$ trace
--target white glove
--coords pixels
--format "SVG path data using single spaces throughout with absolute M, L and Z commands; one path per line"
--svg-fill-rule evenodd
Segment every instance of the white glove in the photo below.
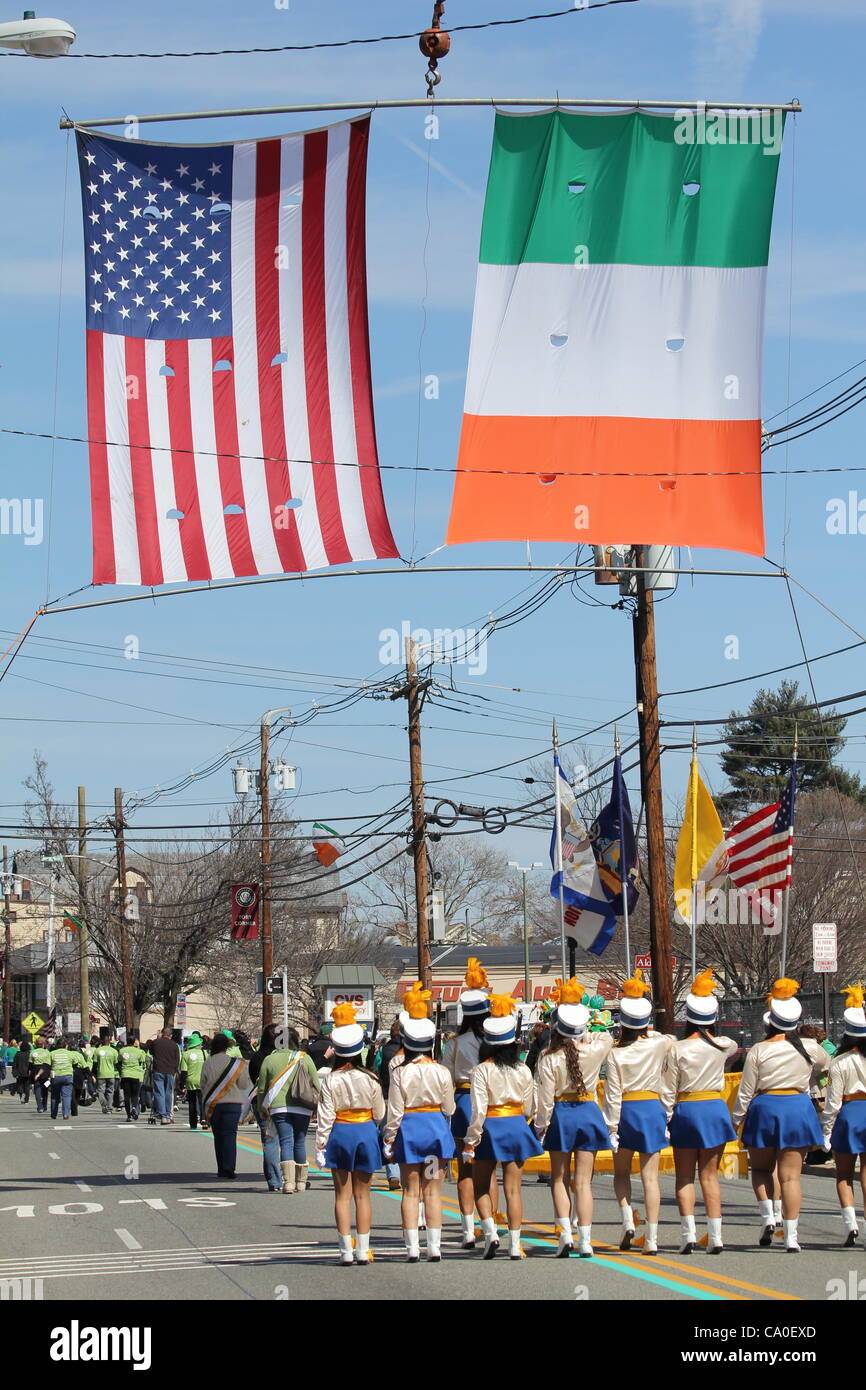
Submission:
M 618 1136 L 615 1131 L 609 1130 L 610 1146 L 612 1152 L 617 1152 L 619 1145 Z
M 824 1138 L 822 1147 L 825 1152 L 831 1152 L 832 1148 L 831 1139 L 829 1135 L 825 1135 Z
M 393 1158 L 393 1146 L 389 1144 L 383 1144 L 383 1154 L 386 1162 L 392 1162 Z
M 473 1163 L 475 1155 L 474 1147 L 469 1149 L 464 1149 L 462 1153 L 462 1158 L 465 1163 Z
M 316 1165 L 321 1168 L 327 1167 L 326 1160 L 326 1150 L 316 1149 L 315 1155 Z

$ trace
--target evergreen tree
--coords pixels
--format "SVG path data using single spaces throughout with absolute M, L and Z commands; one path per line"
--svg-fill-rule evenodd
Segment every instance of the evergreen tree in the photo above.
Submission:
M 833 708 L 818 710 L 804 708 L 809 702 L 796 681 L 783 681 L 777 690 L 758 690 L 746 712 L 733 711 L 724 725 L 726 745 L 720 756 L 722 768 L 732 787 L 718 799 L 720 810 L 742 813 L 753 807 L 779 799 L 789 777 L 795 730 L 799 746 L 798 767 L 798 789 L 803 792 L 838 788 L 842 793 L 866 804 L 866 789 L 857 776 L 836 765 L 834 760 L 845 744 L 843 734 L 848 718 Z

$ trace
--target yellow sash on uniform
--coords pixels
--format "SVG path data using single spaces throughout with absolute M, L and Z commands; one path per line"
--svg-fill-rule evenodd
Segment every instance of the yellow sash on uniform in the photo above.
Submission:
M 335 1120 L 341 1123 L 361 1123 L 372 1120 L 373 1114 L 372 1109 L 346 1109 L 342 1110 L 337 1110 Z
M 487 1118 L 498 1118 L 524 1116 L 523 1105 L 513 1103 L 511 1104 L 505 1104 L 488 1107 L 487 1112 Z

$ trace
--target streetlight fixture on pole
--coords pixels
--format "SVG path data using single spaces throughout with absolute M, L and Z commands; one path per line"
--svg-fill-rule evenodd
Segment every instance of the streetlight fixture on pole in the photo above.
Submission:
M 527 896 L 527 875 L 535 869 L 543 867 L 541 861 L 535 861 L 526 867 L 514 861 L 508 861 L 508 866 L 517 869 L 523 875 L 523 939 L 524 961 L 524 1001 L 527 1006 L 530 1002 L 529 937 L 528 932 Z
M 42 58 L 65 56 L 76 36 L 75 30 L 65 21 L 53 18 L 37 19 L 34 10 L 26 10 L 21 21 L 0 22 L 0 47 L 21 50 L 27 55 Z

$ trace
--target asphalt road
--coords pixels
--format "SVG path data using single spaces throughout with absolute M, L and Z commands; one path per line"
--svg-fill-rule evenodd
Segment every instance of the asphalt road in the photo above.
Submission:
M 866 1249 L 844 1249 L 831 1168 L 812 1170 L 805 1179 L 800 1255 L 788 1255 L 779 1241 L 765 1251 L 756 1246 L 759 1220 L 748 1180 L 724 1182 L 726 1250 L 719 1256 L 678 1256 L 679 1225 L 671 1178 L 664 1178 L 659 1257 L 617 1251 L 619 1220 L 609 1175 L 596 1177 L 595 1258 L 557 1260 L 549 1189 L 530 1176 L 525 1180 L 524 1261 L 512 1263 L 504 1253 L 489 1263 L 460 1249 L 455 1186 L 446 1183 L 442 1263 L 407 1266 L 401 1239 L 399 1195 L 387 1192 L 383 1175 L 374 1178 L 374 1263 L 368 1267 L 337 1268 L 329 1175 L 311 1168 L 313 1188 L 303 1195 L 270 1195 L 263 1181 L 257 1127 L 243 1129 L 236 1181 L 217 1179 L 210 1134 L 189 1131 L 182 1111 L 171 1128 L 124 1124 L 122 1113 L 106 1117 L 89 1109 L 62 1123 L 0 1095 L 0 1279 L 43 1280 L 31 1296 L 78 1301 L 213 1299 L 491 1299 L 772 1301 L 866 1297 Z M 643 1207 L 636 1183 L 635 1205 Z

